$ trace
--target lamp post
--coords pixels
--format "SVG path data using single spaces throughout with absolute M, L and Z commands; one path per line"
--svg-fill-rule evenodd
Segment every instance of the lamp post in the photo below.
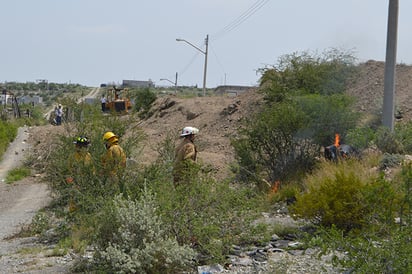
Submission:
M 203 50 L 196 46 L 184 39 L 177 38 L 176 41 L 180 42 L 184 42 L 188 44 L 193 47 L 200 52 L 205 55 L 204 69 L 203 82 L 203 96 L 207 95 L 206 94 L 206 81 L 207 67 L 208 49 L 208 34 L 205 39 L 205 46 L 206 44 L 205 50 Z
M 167 81 L 173 84 L 174 84 L 175 88 L 175 94 L 177 94 L 177 82 L 178 74 L 176 71 L 175 82 L 173 82 L 170 80 L 165 78 L 161 78 L 160 81 Z

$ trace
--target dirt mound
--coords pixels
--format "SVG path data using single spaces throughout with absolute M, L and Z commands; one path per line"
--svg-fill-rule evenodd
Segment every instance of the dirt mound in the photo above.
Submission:
M 352 81 L 347 92 L 357 98 L 356 105 L 358 110 L 364 113 L 379 115 L 381 118 L 383 105 L 384 87 L 384 77 L 385 63 L 371 60 L 359 65 L 359 73 L 354 81 Z M 395 80 L 395 114 L 403 121 L 408 121 L 412 120 L 412 96 L 411 92 L 412 88 L 412 66 L 409 66 L 401 64 L 396 66 Z
M 235 97 L 226 96 L 198 97 L 184 99 L 169 95 L 157 99 L 151 109 L 153 115 L 148 119 L 142 122 L 140 126 L 148 136 L 146 145 L 143 152 L 144 157 L 143 161 L 148 163 L 153 161 L 157 156 L 156 147 L 163 142 L 169 134 L 176 137 L 175 143 L 179 143 L 179 135 L 182 128 L 186 126 L 193 126 L 199 128 L 200 132 L 196 141 L 199 151 L 199 161 L 205 164 L 209 164 L 213 166 L 217 177 L 223 177 L 228 171 L 229 165 L 234 159 L 234 155 L 233 150 L 230 144 L 230 139 L 235 136 L 244 118 L 250 116 L 261 102 L 261 95 L 257 93 L 255 89 L 251 89 Z

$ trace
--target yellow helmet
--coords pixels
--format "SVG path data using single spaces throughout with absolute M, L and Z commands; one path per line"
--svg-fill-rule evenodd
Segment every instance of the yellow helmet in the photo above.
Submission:
M 111 143 L 118 141 L 118 136 L 117 136 L 112 132 L 106 132 L 103 136 L 103 141 L 107 142 L 107 141 Z

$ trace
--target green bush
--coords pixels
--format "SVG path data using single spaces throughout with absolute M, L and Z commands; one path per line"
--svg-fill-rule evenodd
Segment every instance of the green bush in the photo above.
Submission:
M 124 273 L 176 273 L 181 271 L 188 270 L 191 266 L 195 257 L 195 252 L 188 246 L 180 246 L 176 240 L 167 236 L 167 227 L 161 220 L 158 214 L 158 206 L 153 195 L 145 191 L 139 201 L 126 200 L 118 196 L 114 199 L 114 203 L 111 212 L 106 213 L 113 218 L 109 224 L 105 222 L 100 225 L 103 226 L 110 225 L 110 230 L 112 230 L 112 238 L 103 248 L 100 252 L 99 266 L 106 266 L 106 271 Z
M 140 118 L 148 118 L 150 115 L 149 111 L 152 103 L 157 99 L 156 94 L 149 89 L 150 88 L 146 88 L 144 89 L 140 89 L 133 91 L 134 105 L 135 110 L 137 111 Z
M 383 171 L 384 170 L 390 168 L 399 167 L 402 162 L 404 158 L 404 156 L 399 154 L 394 154 L 384 153 L 382 158 L 380 162 L 379 163 L 379 169 Z
M 376 135 L 376 139 L 375 141 L 378 148 L 384 153 L 397 154 L 403 153 L 403 150 L 402 145 L 396 137 L 395 133 L 390 131 L 390 129 L 386 127 L 380 127 L 377 132 Z
M 7 122 L 1 121 L 0 119 L 0 158 L 6 150 L 10 142 L 12 142 L 17 135 L 17 126 L 14 124 Z
M 262 76 L 260 80 L 260 85 L 267 101 L 274 102 L 280 102 L 292 95 L 307 94 L 318 94 L 322 95 L 341 94 L 345 91 L 346 83 L 349 78 L 353 76 L 356 71 L 354 64 L 355 60 L 351 53 L 344 52 L 334 49 L 330 49 L 319 55 L 320 54 L 306 52 L 289 54 L 280 57 L 278 63 L 271 68 L 265 68 L 260 70 Z
M 232 141 L 236 154 L 239 178 L 246 181 L 251 180 L 259 184 L 265 180 L 271 182 L 278 181 L 289 181 L 300 178 L 314 167 L 321 146 L 333 145 L 336 132 L 344 137 L 347 131 L 355 127 L 359 115 L 351 110 L 353 99 L 343 94 L 348 80 L 355 71 L 353 63 L 354 59 L 350 54 L 332 50 L 325 52 L 322 56 L 313 56 L 308 53 L 286 55 L 282 57 L 277 65 L 270 69 L 265 68 L 260 71 L 262 75 L 259 90 L 264 94 L 267 105 L 254 117 L 250 118 L 240 133 L 240 137 Z
M 6 177 L 6 182 L 9 183 L 15 182 L 20 180 L 31 175 L 31 170 L 27 168 L 23 167 L 18 167 L 20 168 L 11 169 L 13 170 L 9 171 Z
M 328 96 L 314 95 L 297 96 L 293 99 L 297 102 L 298 107 L 307 117 L 307 124 L 304 130 L 305 134 L 312 139 L 314 143 L 324 146 L 333 145 L 336 132 L 340 135 L 342 140 L 346 138 L 346 133 L 351 129 L 355 128 L 359 115 L 352 110 L 354 99 L 342 94 L 333 94 Z
M 261 112 L 255 117 L 249 121 L 245 128 L 240 131 L 240 138 L 232 140 L 232 144 L 235 148 L 237 160 L 242 170 L 246 170 L 246 178 L 254 179 L 260 176 L 266 177 L 268 181 L 273 182 L 277 180 L 283 181 L 298 178 L 305 172 L 310 170 L 315 165 L 315 157 L 318 153 L 318 147 L 312 143 L 310 139 L 306 137 L 304 131 L 306 126 L 309 122 L 306 116 L 296 104 L 283 102 L 276 105 Z M 258 174 L 262 170 L 267 174 Z M 253 173 L 253 177 L 247 175 Z
M 297 196 L 296 204 L 291 207 L 293 213 L 300 217 L 310 220 L 316 224 L 328 227 L 335 225 L 339 228 L 346 230 L 361 228 L 364 224 L 363 216 L 365 211 L 362 199 L 362 194 L 361 190 L 364 186 L 362 182 L 352 173 L 346 175 L 342 172 L 338 172 L 335 178 L 325 178 L 323 182 L 316 188 L 309 186 L 308 192 Z
M 410 222 L 412 214 L 411 207 L 412 203 L 411 188 L 412 168 L 412 164 L 407 164 L 402 167 L 402 172 L 389 183 L 381 178 L 374 183 L 367 185 L 363 191 L 365 200 L 369 204 L 370 211 L 367 215 L 366 222 L 369 223 L 368 230 L 363 230 L 362 233 L 347 233 L 333 226 L 327 229 L 321 229 L 317 237 L 323 240 L 331 250 L 339 250 L 346 255 L 335 259 L 335 262 L 354 273 L 411 273 L 412 269 L 412 259 L 410 255 L 412 251 L 412 244 L 411 239 L 412 227 Z M 400 219 L 400 223 L 394 223 L 394 212 Z
M 402 143 L 402 149 L 404 153 L 408 153 L 408 154 L 412 153 L 412 121 L 408 121 L 410 122 L 395 125 L 395 135 L 397 140 L 401 145 Z
M 375 131 L 373 128 L 369 127 L 359 127 L 361 128 L 357 128 L 349 129 L 347 133 L 345 138 L 346 142 L 345 143 L 350 145 L 357 149 L 365 149 L 369 147 L 374 141 L 376 137 L 375 136 Z
M 295 204 L 291 206 L 291 210 L 295 216 L 310 220 L 314 223 L 326 227 L 330 227 L 334 226 L 347 232 L 352 231 L 358 231 L 362 229 L 376 229 L 375 224 L 387 223 L 389 220 L 393 220 L 395 213 L 397 209 L 396 204 L 397 196 L 393 186 L 388 182 L 381 178 L 377 179 L 370 178 L 369 181 L 363 181 L 352 171 L 348 171 L 342 167 L 335 172 L 335 178 L 325 177 L 317 185 L 309 185 L 307 191 L 297 196 L 297 200 Z

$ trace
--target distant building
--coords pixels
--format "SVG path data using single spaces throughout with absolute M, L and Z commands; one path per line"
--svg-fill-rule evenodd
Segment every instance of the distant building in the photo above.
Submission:
M 241 86 L 229 85 L 225 85 L 223 86 L 219 86 L 215 88 L 214 93 L 218 95 L 228 94 L 231 95 L 235 96 L 246 91 L 255 88 L 251 86 Z
M 14 95 L 8 94 L 1 94 L 0 97 L 0 105 L 12 104 L 13 96 Z
M 24 96 L 17 98 L 18 103 L 21 104 L 33 104 L 37 105 L 38 104 L 42 104 L 43 102 L 43 98 L 37 95 L 33 96 L 25 95 L 27 96 Z
M 154 87 L 154 83 L 150 80 L 146 81 L 130 80 L 123 80 L 122 85 L 123 88 L 128 87 L 147 88 Z
M 92 105 L 97 103 L 100 101 L 96 98 L 90 97 L 86 97 L 85 99 L 84 97 L 84 102 L 89 105 Z

